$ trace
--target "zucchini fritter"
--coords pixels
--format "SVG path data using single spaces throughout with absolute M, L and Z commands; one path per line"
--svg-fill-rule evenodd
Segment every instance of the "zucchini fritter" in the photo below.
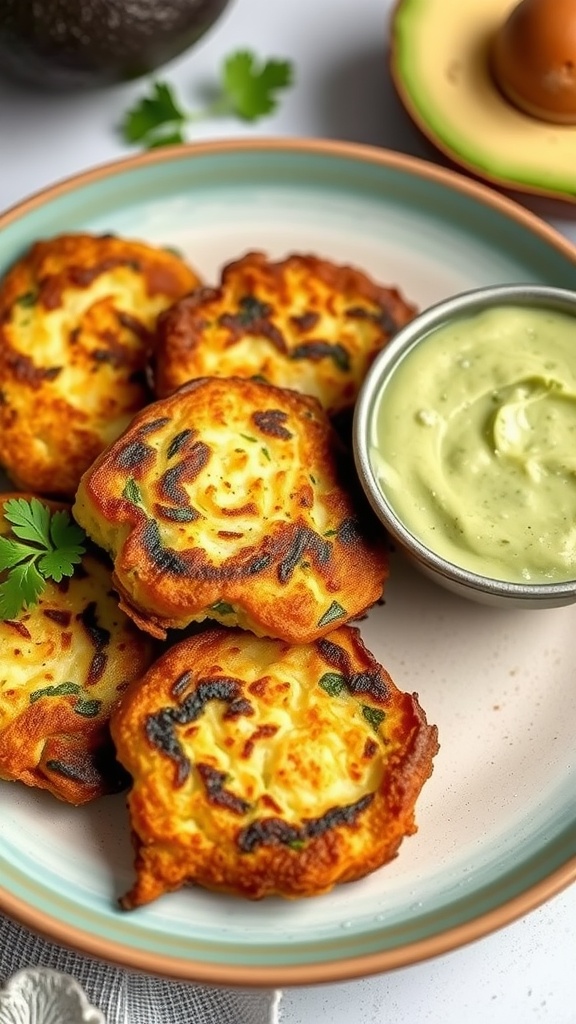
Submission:
M 311 255 L 294 254 L 279 262 L 270 262 L 262 252 L 252 252 L 224 267 L 219 288 L 202 288 L 176 303 L 159 318 L 155 359 L 155 385 L 158 396 L 165 396 L 188 380 L 205 376 L 252 376 L 317 397 L 331 416 L 352 407 L 370 364 L 392 335 L 415 315 L 416 309 L 395 289 L 381 286 L 357 268 L 338 265 Z
M 110 569 L 96 552 L 85 555 L 71 578 L 64 577 L 61 583 L 47 581 L 37 604 L 22 612 L 16 620 L 0 621 L 2 664 L 0 679 L 0 779 L 21 781 L 31 786 L 49 790 L 54 796 L 73 804 L 81 804 L 118 788 L 124 774 L 119 770 L 108 728 L 109 713 L 128 683 L 142 674 L 151 663 L 153 652 L 151 642 L 137 631 L 129 619 L 119 610 L 116 596 L 112 589 Z M 0 534 L 7 535 L 11 527 L 0 514 Z M 29 495 L 3 494 L 1 506 L 12 496 L 29 499 Z M 52 511 L 66 506 L 45 502 Z
M 110 722 L 118 756 L 134 780 L 127 798 L 135 848 L 137 881 L 120 903 L 129 910 L 189 883 L 254 899 L 270 895 L 301 897 L 328 892 L 336 883 L 358 879 L 394 858 L 404 837 L 415 832 L 414 807 L 438 748 L 436 727 L 428 725 L 415 695 L 401 692 L 363 644 L 358 630 L 345 626 L 309 645 L 294 646 L 235 630 L 213 629 L 175 645 L 124 695 Z
M 293 642 L 308 642 L 364 611 L 380 597 L 388 570 L 387 551 L 382 533 L 366 507 L 353 499 L 349 490 L 355 475 L 320 404 L 313 398 L 247 379 L 207 378 L 188 383 L 171 396 L 153 403 L 136 417 L 120 439 L 107 449 L 81 479 L 74 508 L 75 517 L 92 539 L 110 552 L 114 561 L 114 580 L 124 609 L 141 628 L 163 639 L 168 628 L 181 628 L 208 618 Z
M 16 263 L 0 283 L 0 461 L 17 487 L 41 493 L 73 497 L 81 475 L 105 446 L 120 434 L 134 413 L 151 399 L 146 373 L 158 314 L 200 282 L 195 273 L 170 251 L 115 237 L 78 234 L 61 236 L 37 243 Z

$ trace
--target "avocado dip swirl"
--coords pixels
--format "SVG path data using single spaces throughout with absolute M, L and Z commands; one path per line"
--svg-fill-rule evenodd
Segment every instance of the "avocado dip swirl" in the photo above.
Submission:
M 370 460 L 383 493 L 408 530 L 435 553 L 457 565 L 483 575 L 511 582 L 551 583 L 576 579 L 576 319 L 566 314 L 526 307 L 501 306 L 465 319 L 458 319 L 441 326 L 412 349 L 394 370 L 378 400 L 370 445 Z

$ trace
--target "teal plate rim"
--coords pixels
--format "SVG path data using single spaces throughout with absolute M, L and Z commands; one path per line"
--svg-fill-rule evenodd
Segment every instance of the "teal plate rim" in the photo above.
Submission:
M 446 952 L 492 932 L 532 910 L 576 880 L 576 815 L 573 822 L 563 823 L 545 850 L 519 859 L 517 867 L 467 895 L 459 894 L 449 903 L 429 913 L 415 914 L 414 927 L 396 928 L 395 937 L 386 939 L 386 929 L 377 927 L 320 942 L 277 943 L 276 954 L 255 943 L 243 960 L 241 951 L 222 941 L 225 960 L 210 959 L 210 950 L 193 958 L 179 956 L 177 939 L 166 941 L 165 949 L 147 949 L 136 936 L 129 940 L 118 940 L 113 929 L 94 928 L 94 914 L 78 906 L 64 923 L 33 894 L 39 883 L 33 879 L 27 893 L 25 876 L 17 868 L 12 872 L 13 886 L 0 887 L 0 910 L 53 941 L 122 966 L 174 978 L 220 985 L 277 986 L 343 981 L 415 963 Z M 134 171 L 146 190 L 146 172 L 160 165 L 179 179 L 196 162 L 204 159 L 221 164 L 222 181 L 233 182 L 233 157 L 252 165 L 257 160 L 264 182 L 289 184 L 293 167 L 283 166 L 283 157 L 299 158 L 315 180 L 306 184 L 321 188 L 323 167 L 340 165 L 338 186 L 345 189 L 347 176 L 360 171 L 375 189 L 379 171 L 386 169 L 399 190 L 412 179 L 427 183 L 441 202 L 474 207 L 475 216 L 485 218 L 485 232 L 497 232 L 504 224 L 519 231 L 528 249 L 532 247 L 535 259 L 552 259 L 568 285 L 576 268 L 576 248 L 554 229 L 515 202 L 458 173 L 403 154 L 352 143 L 285 138 L 223 140 L 170 147 L 103 164 L 63 180 L 31 196 L 0 215 L 0 238 L 24 225 L 17 244 L 22 250 L 38 237 L 44 209 L 48 211 L 47 224 L 61 200 L 71 202 L 76 218 L 88 217 L 94 189 L 104 182 L 119 203 L 123 194 L 129 203 Z M 273 960 L 281 948 L 284 961 Z

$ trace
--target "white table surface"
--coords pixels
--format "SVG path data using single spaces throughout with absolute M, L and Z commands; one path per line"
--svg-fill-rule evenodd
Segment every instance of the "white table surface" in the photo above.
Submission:
M 225 15 L 197 47 L 162 70 L 161 76 L 174 83 L 186 104 L 197 107 L 204 85 L 212 81 L 224 56 L 239 48 L 249 48 L 259 55 L 291 58 L 296 68 L 296 86 L 283 95 L 277 113 L 251 127 L 234 120 L 208 121 L 195 126 L 192 138 L 202 139 L 250 135 L 312 136 L 375 144 L 445 163 L 413 126 L 397 100 L 387 70 L 387 29 L 392 0 L 234 0 Z M 387 1020 L 400 1024 L 509 1024 L 576 1024 L 576 885 L 499 932 L 435 960 L 361 981 L 285 990 L 280 1005 L 281 1024 L 371 1024 Z M 0 209 L 67 175 L 131 152 L 118 135 L 117 124 L 124 111 L 145 88 L 142 82 L 76 95 L 52 95 L 0 81 Z M 576 242 L 576 209 L 553 201 L 516 197 Z

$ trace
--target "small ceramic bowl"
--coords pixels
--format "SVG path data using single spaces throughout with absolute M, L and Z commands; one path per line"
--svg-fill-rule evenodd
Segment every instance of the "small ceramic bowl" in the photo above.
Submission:
M 422 491 L 413 497 L 407 489 L 412 486 L 403 458 L 403 436 L 401 432 L 390 461 L 380 457 L 387 442 L 378 439 L 377 423 L 391 401 L 396 403 L 394 407 L 402 409 L 402 402 L 392 398 L 391 382 L 404 361 L 418 350 L 420 357 L 428 341 L 439 331 L 450 325 L 462 328 L 462 322 L 501 308 L 525 310 L 530 317 L 535 310 L 574 318 L 574 354 L 572 363 L 569 340 L 567 348 L 576 386 L 576 292 L 537 285 L 504 285 L 482 288 L 454 296 L 427 309 L 401 330 L 375 360 L 362 387 L 355 411 L 353 432 L 356 467 L 369 502 L 392 539 L 418 568 L 435 581 L 454 592 L 482 603 L 525 608 L 551 608 L 576 602 L 576 554 L 573 579 L 562 579 L 549 582 L 546 564 L 541 577 L 532 573 L 520 580 L 515 573 L 485 571 L 481 564 L 484 547 L 472 567 L 464 549 L 448 555 L 440 543 L 441 555 L 429 538 L 434 535 L 412 522 L 406 523 L 413 511 L 399 513 L 390 494 L 406 494 L 413 506 L 422 501 Z M 422 380 L 422 372 L 413 361 L 403 367 L 404 382 Z M 437 412 L 412 409 L 409 389 L 404 393 L 408 415 L 435 418 Z M 534 374 L 534 361 L 527 356 L 525 374 L 528 389 Z M 405 449 L 413 452 L 419 447 L 413 436 L 406 444 Z M 549 371 L 550 359 L 543 356 L 543 380 Z M 545 452 L 554 451 L 553 437 Z M 494 387 L 494 402 L 498 403 L 498 387 Z M 426 509 L 424 516 L 427 523 L 431 522 Z M 523 421 L 519 423 L 520 432 L 527 423 Z M 574 511 L 574 529 L 576 534 L 576 515 Z M 474 374 L 474 366 L 465 373 Z M 529 449 L 532 442 L 530 437 L 526 443 Z M 462 366 L 471 364 L 463 359 Z M 496 520 L 492 511 L 491 524 Z M 522 349 L 518 361 L 522 364 Z

